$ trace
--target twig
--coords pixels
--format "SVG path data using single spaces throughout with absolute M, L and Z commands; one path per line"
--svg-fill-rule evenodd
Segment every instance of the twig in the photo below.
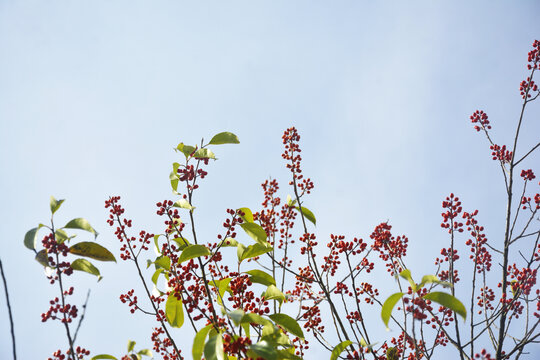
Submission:
M 10 322 L 10 326 L 12 342 L 13 354 L 13 359 L 16 360 L 16 344 L 14 331 L 14 327 L 12 313 L 10 304 L 8 291 L 6 279 L 5 277 L 1 259 L 0 260 L 0 270 L 2 277 L 5 291 L 6 299 L 8 310 Z
M 83 310 L 80 318 L 76 329 L 74 334 L 73 341 L 75 343 L 77 336 L 83 320 L 84 319 L 88 301 L 90 294 L 91 290 L 89 288 L 88 290 L 85 302 L 83 306 L 82 307 Z

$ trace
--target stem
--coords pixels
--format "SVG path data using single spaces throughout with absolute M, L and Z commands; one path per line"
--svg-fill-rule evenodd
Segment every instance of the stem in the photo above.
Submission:
M 527 98 L 530 87 L 528 87 L 526 93 L 525 91 L 524 99 L 514 139 L 512 158 L 510 164 L 507 194 L 507 203 L 505 231 L 504 241 L 503 262 L 502 287 L 501 291 L 504 301 L 499 326 L 499 330 L 497 346 L 496 359 L 501 359 L 505 334 L 505 329 L 507 314 L 506 296 L 508 283 L 507 284 L 509 249 L 510 243 L 511 209 L 513 197 L 512 191 L 513 185 L 513 174 L 516 164 L 514 160 L 521 126 L 527 102 Z M 535 69 L 534 67 L 529 78 L 532 80 Z
M 80 328 L 83 320 L 84 319 L 88 301 L 89 300 L 90 292 L 91 292 L 89 288 L 88 290 L 85 302 L 83 306 L 83 311 L 81 317 L 79 321 L 73 338 L 73 342 L 75 342 Z
M 5 291 L 6 300 L 7 304 L 10 322 L 10 329 L 12 341 L 13 360 L 17 360 L 16 353 L 16 343 L 15 339 L 14 326 L 12 313 L 9 298 L 8 289 L 6 279 L 5 277 L 1 259 L 0 260 L 0 271 L 2 278 Z
M 60 264 L 58 252 L 54 255 L 56 256 L 56 274 L 57 272 L 59 286 L 62 303 L 62 309 L 66 308 L 65 307 L 65 299 L 63 287 L 62 276 L 62 272 L 60 271 L 59 262 Z M 76 360 L 75 355 L 72 338 L 67 320 L 66 312 L 63 312 L 63 323 L 65 328 L 69 343 L 70 349 L 70 357 L 72 360 Z M 53 237 L 54 241 L 57 242 L 56 237 L 53 220 L 51 217 L 51 230 Z

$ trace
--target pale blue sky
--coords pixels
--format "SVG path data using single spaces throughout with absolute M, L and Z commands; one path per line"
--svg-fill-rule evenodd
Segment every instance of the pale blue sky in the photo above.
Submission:
M 440 203 L 451 191 L 461 196 L 466 209 L 479 208 L 481 220 L 495 238 L 501 232 L 503 216 L 502 180 L 484 139 L 473 130 L 468 117 L 476 108 L 487 110 L 500 143 L 508 143 L 520 106 L 518 83 L 526 76 L 525 61 L 533 40 L 540 38 L 539 1 L 226 1 L 0 1 L 0 186 L 3 190 L 0 233 L 0 254 L 9 279 L 20 359 L 44 359 L 65 342 L 60 324 L 39 321 L 48 301 L 57 291 L 45 280 L 42 269 L 22 243 L 24 232 L 49 218 L 49 195 L 68 199 L 58 214 L 59 223 L 83 215 L 100 233 L 98 240 L 117 254 L 119 246 L 105 220 L 104 200 L 110 195 L 120 195 L 136 227 L 159 232 L 161 222 L 155 215 L 154 202 L 172 197 L 168 183 L 169 164 L 177 158 L 171 148 L 181 141 L 193 143 L 226 129 L 237 134 L 242 144 L 217 149 L 218 158 L 198 195 L 198 219 L 202 235 L 213 238 L 219 229 L 226 208 L 257 207 L 262 197 L 259 184 L 270 175 L 281 180 L 284 197 L 287 180 L 281 157 L 281 134 L 287 127 L 296 126 L 301 133 L 305 173 L 315 181 L 316 190 L 306 202 L 318 217 L 318 237 L 324 242 L 330 232 L 367 238 L 376 224 L 389 219 L 396 233 L 409 235 L 412 272 L 419 275 L 434 271 L 432 260 L 448 241 L 440 227 Z M 130 263 L 100 265 L 104 278 L 99 284 L 87 274 L 76 274 L 79 300 L 90 286 L 93 291 L 79 340 L 95 354 L 107 352 L 119 355 L 129 338 L 148 348 L 151 322 L 132 315 L 118 299 L 119 293 L 137 286 Z M 0 298 L 0 359 L 9 358 L 10 344 L 3 292 Z M 536 140 L 540 131 L 538 106 L 532 108 L 523 138 L 526 144 Z M 392 293 L 394 284 L 385 277 L 380 287 Z M 189 355 L 192 335 L 182 346 Z M 377 327 L 384 328 L 377 316 L 373 317 Z

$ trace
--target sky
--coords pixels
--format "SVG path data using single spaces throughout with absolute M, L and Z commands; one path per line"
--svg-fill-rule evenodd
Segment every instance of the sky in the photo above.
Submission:
M 281 135 L 286 128 L 295 126 L 301 134 L 304 173 L 314 181 L 315 189 L 305 203 L 317 216 L 317 235 L 323 242 L 332 233 L 367 238 L 377 223 L 389 220 L 396 234 L 406 234 L 410 240 L 408 260 L 414 276 L 434 272 L 433 261 L 449 240 L 440 227 L 441 202 L 451 191 L 462 198 L 465 209 L 479 209 L 479 218 L 494 241 L 500 239 L 504 217 L 504 184 L 485 139 L 473 130 L 469 117 L 477 108 L 487 111 L 498 143 L 510 143 L 521 104 L 518 88 L 527 73 L 525 65 L 532 42 L 540 37 L 539 1 L 226 1 L 0 1 L 0 186 L 3 190 L 0 233 L 0 254 L 8 280 L 20 359 L 44 359 L 65 343 L 59 323 L 40 321 L 57 289 L 49 285 L 40 266 L 22 243 L 26 231 L 49 219 L 49 196 L 67 200 L 54 218 L 60 224 L 78 216 L 88 219 L 100 234 L 97 240 L 118 256 L 119 246 L 106 222 L 105 198 L 119 194 L 134 227 L 159 232 L 161 220 L 155 216 L 155 202 L 172 197 L 168 180 L 171 163 L 179 158 L 172 149 L 180 142 L 195 144 L 224 130 L 237 134 L 241 144 L 215 148 L 218 161 L 209 166 L 209 176 L 197 194 L 197 215 L 203 237 L 215 238 L 228 208 L 258 208 L 263 196 L 259 186 L 269 175 L 280 180 L 283 197 L 290 193 L 281 153 Z M 148 348 L 152 322 L 131 313 L 118 299 L 120 293 L 137 287 L 131 263 L 100 264 L 102 282 L 84 273 L 76 274 L 75 302 L 83 302 L 88 287 L 92 291 L 79 339 L 93 353 L 122 353 L 129 338 Z M 11 348 L 4 294 L 0 298 L 0 359 L 10 358 Z M 524 147 L 538 142 L 540 110 L 531 105 L 523 133 Z M 393 291 L 394 283 L 386 277 L 376 279 L 385 294 Z M 181 347 L 190 354 L 192 333 L 188 341 Z M 91 236 L 80 233 L 78 239 L 90 240 Z M 375 315 L 375 326 L 385 328 Z

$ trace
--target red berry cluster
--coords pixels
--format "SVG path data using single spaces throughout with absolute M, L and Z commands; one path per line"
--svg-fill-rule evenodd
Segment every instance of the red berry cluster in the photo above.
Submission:
M 523 99 L 528 99 L 532 97 L 531 91 L 532 92 L 537 92 L 538 90 L 538 86 L 531 77 L 527 77 L 527 79 L 522 81 L 520 84 L 520 95 L 521 95 Z
M 50 306 L 49 310 L 45 313 L 41 313 L 42 321 L 45 322 L 49 319 L 55 320 L 59 320 L 63 323 L 71 323 L 73 319 L 77 317 L 78 313 L 78 309 L 75 305 L 67 304 L 62 304 L 64 299 L 60 299 L 56 297 L 50 301 Z M 70 287 L 68 290 L 63 292 L 63 297 L 68 296 L 73 294 L 74 288 Z M 62 314 L 59 317 L 58 314 Z
M 464 212 L 462 217 L 466 220 L 465 224 L 472 238 L 470 238 L 466 241 L 466 245 L 470 247 L 471 254 L 470 259 L 474 260 L 477 272 L 480 273 L 490 271 L 492 262 L 492 257 L 487 247 L 487 237 L 483 232 L 485 227 L 478 225 L 476 218 L 479 210 L 475 210 L 473 213 Z
M 533 181 L 531 180 L 535 179 L 535 175 L 531 168 L 527 170 L 522 170 L 521 174 L 519 175 L 526 181 Z
M 184 358 L 179 351 L 177 354 L 174 349 L 172 343 L 169 338 L 165 334 L 165 332 L 162 327 L 154 328 L 151 337 L 152 342 L 153 340 L 153 350 L 162 357 L 163 360 L 183 360 Z
M 458 197 L 451 193 L 450 196 L 446 197 L 446 200 L 442 202 L 442 207 L 447 210 L 440 215 L 443 217 L 443 221 L 440 227 L 448 229 L 448 233 L 452 233 L 454 231 L 463 232 L 463 223 L 454 220 L 462 211 L 461 202 Z
M 157 215 L 162 216 L 166 215 L 168 219 L 163 222 L 167 226 L 165 230 L 165 234 L 171 234 L 174 232 L 181 233 L 185 227 L 185 224 L 181 221 L 178 209 L 173 209 L 173 201 L 169 200 L 163 200 L 165 201 L 156 203 L 158 210 L 156 211 Z M 187 198 L 187 195 L 183 195 L 184 199 Z
M 140 231 L 138 239 L 135 237 L 129 237 L 126 232 L 126 229 L 132 227 L 132 220 L 120 217 L 124 214 L 125 210 L 119 203 L 120 196 L 114 196 L 105 201 L 105 208 L 110 208 L 110 214 L 107 223 L 112 227 L 116 222 L 117 226 L 115 232 L 116 237 L 122 245 L 120 249 L 121 253 L 120 256 L 123 261 L 131 260 L 137 257 L 142 250 L 148 250 L 151 239 L 155 235 L 144 231 Z M 140 246 L 139 250 L 135 252 L 139 244 Z
M 392 276 L 403 271 L 402 260 L 406 255 L 408 244 L 408 238 L 404 236 L 400 236 L 394 237 L 390 231 L 392 226 L 385 222 L 376 226 L 370 237 L 374 241 L 370 248 L 379 253 L 379 257 L 386 263 L 387 270 L 390 274 Z
M 528 54 L 528 59 L 529 65 L 528 63 L 527 67 L 529 70 L 534 70 L 532 69 L 540 70 L 540 42 L 539 40 L 535 40 L 532 44 L 533 48 Z
M 53 358 L 48 358 L 48 360 L 64 360 L 71 359 L 70 355 L 72 350 L 68 349 L 64 355 L 61 350 L 58 350 L 53 353 Z M 75 349 L 75 356 L 77 360 L 81 360 L 85 357 L 83 356 L 88 356 L 90 355 L 90 351 L 83 348 L 79 346 L 78 345 Z
M 56 270 L 47 277 L 52 285 L 59 278 L 59 274 L 64 274 L 68 276 L 72 274 L 73 270 L 71 267 L 71 263 L 66 261 L 60 261 L 58 256 L 67 257 L 69 250 L 68 246 L 62 242 L 58 242 L 54 234 L 50 233 L 44 237 L 42 241 L 42 244 L 47 254 L 47 258 L 48 266 Z M 58 261 L 58 264 L 55 262 Z
M 476 131 L 480 131 L 482 129 L 486 131 L 492 128 L 488 119 L 488 115 L 483 111 L 479 110 L 476 110 L 470 117 L 472 123 L 479 124 L 481 126 L 475 125 L 474 128 Z
M 136 311 L 138 307 L 137 303 L 138 301 L 137 296 L 134 296 L 134 290 L 132 289 L 125 294 L 121 294 L 120 297 L 120 301 L 123 303 L 129 302 L 128 306 L 131 308 L 130 311 L 132 314 Z

